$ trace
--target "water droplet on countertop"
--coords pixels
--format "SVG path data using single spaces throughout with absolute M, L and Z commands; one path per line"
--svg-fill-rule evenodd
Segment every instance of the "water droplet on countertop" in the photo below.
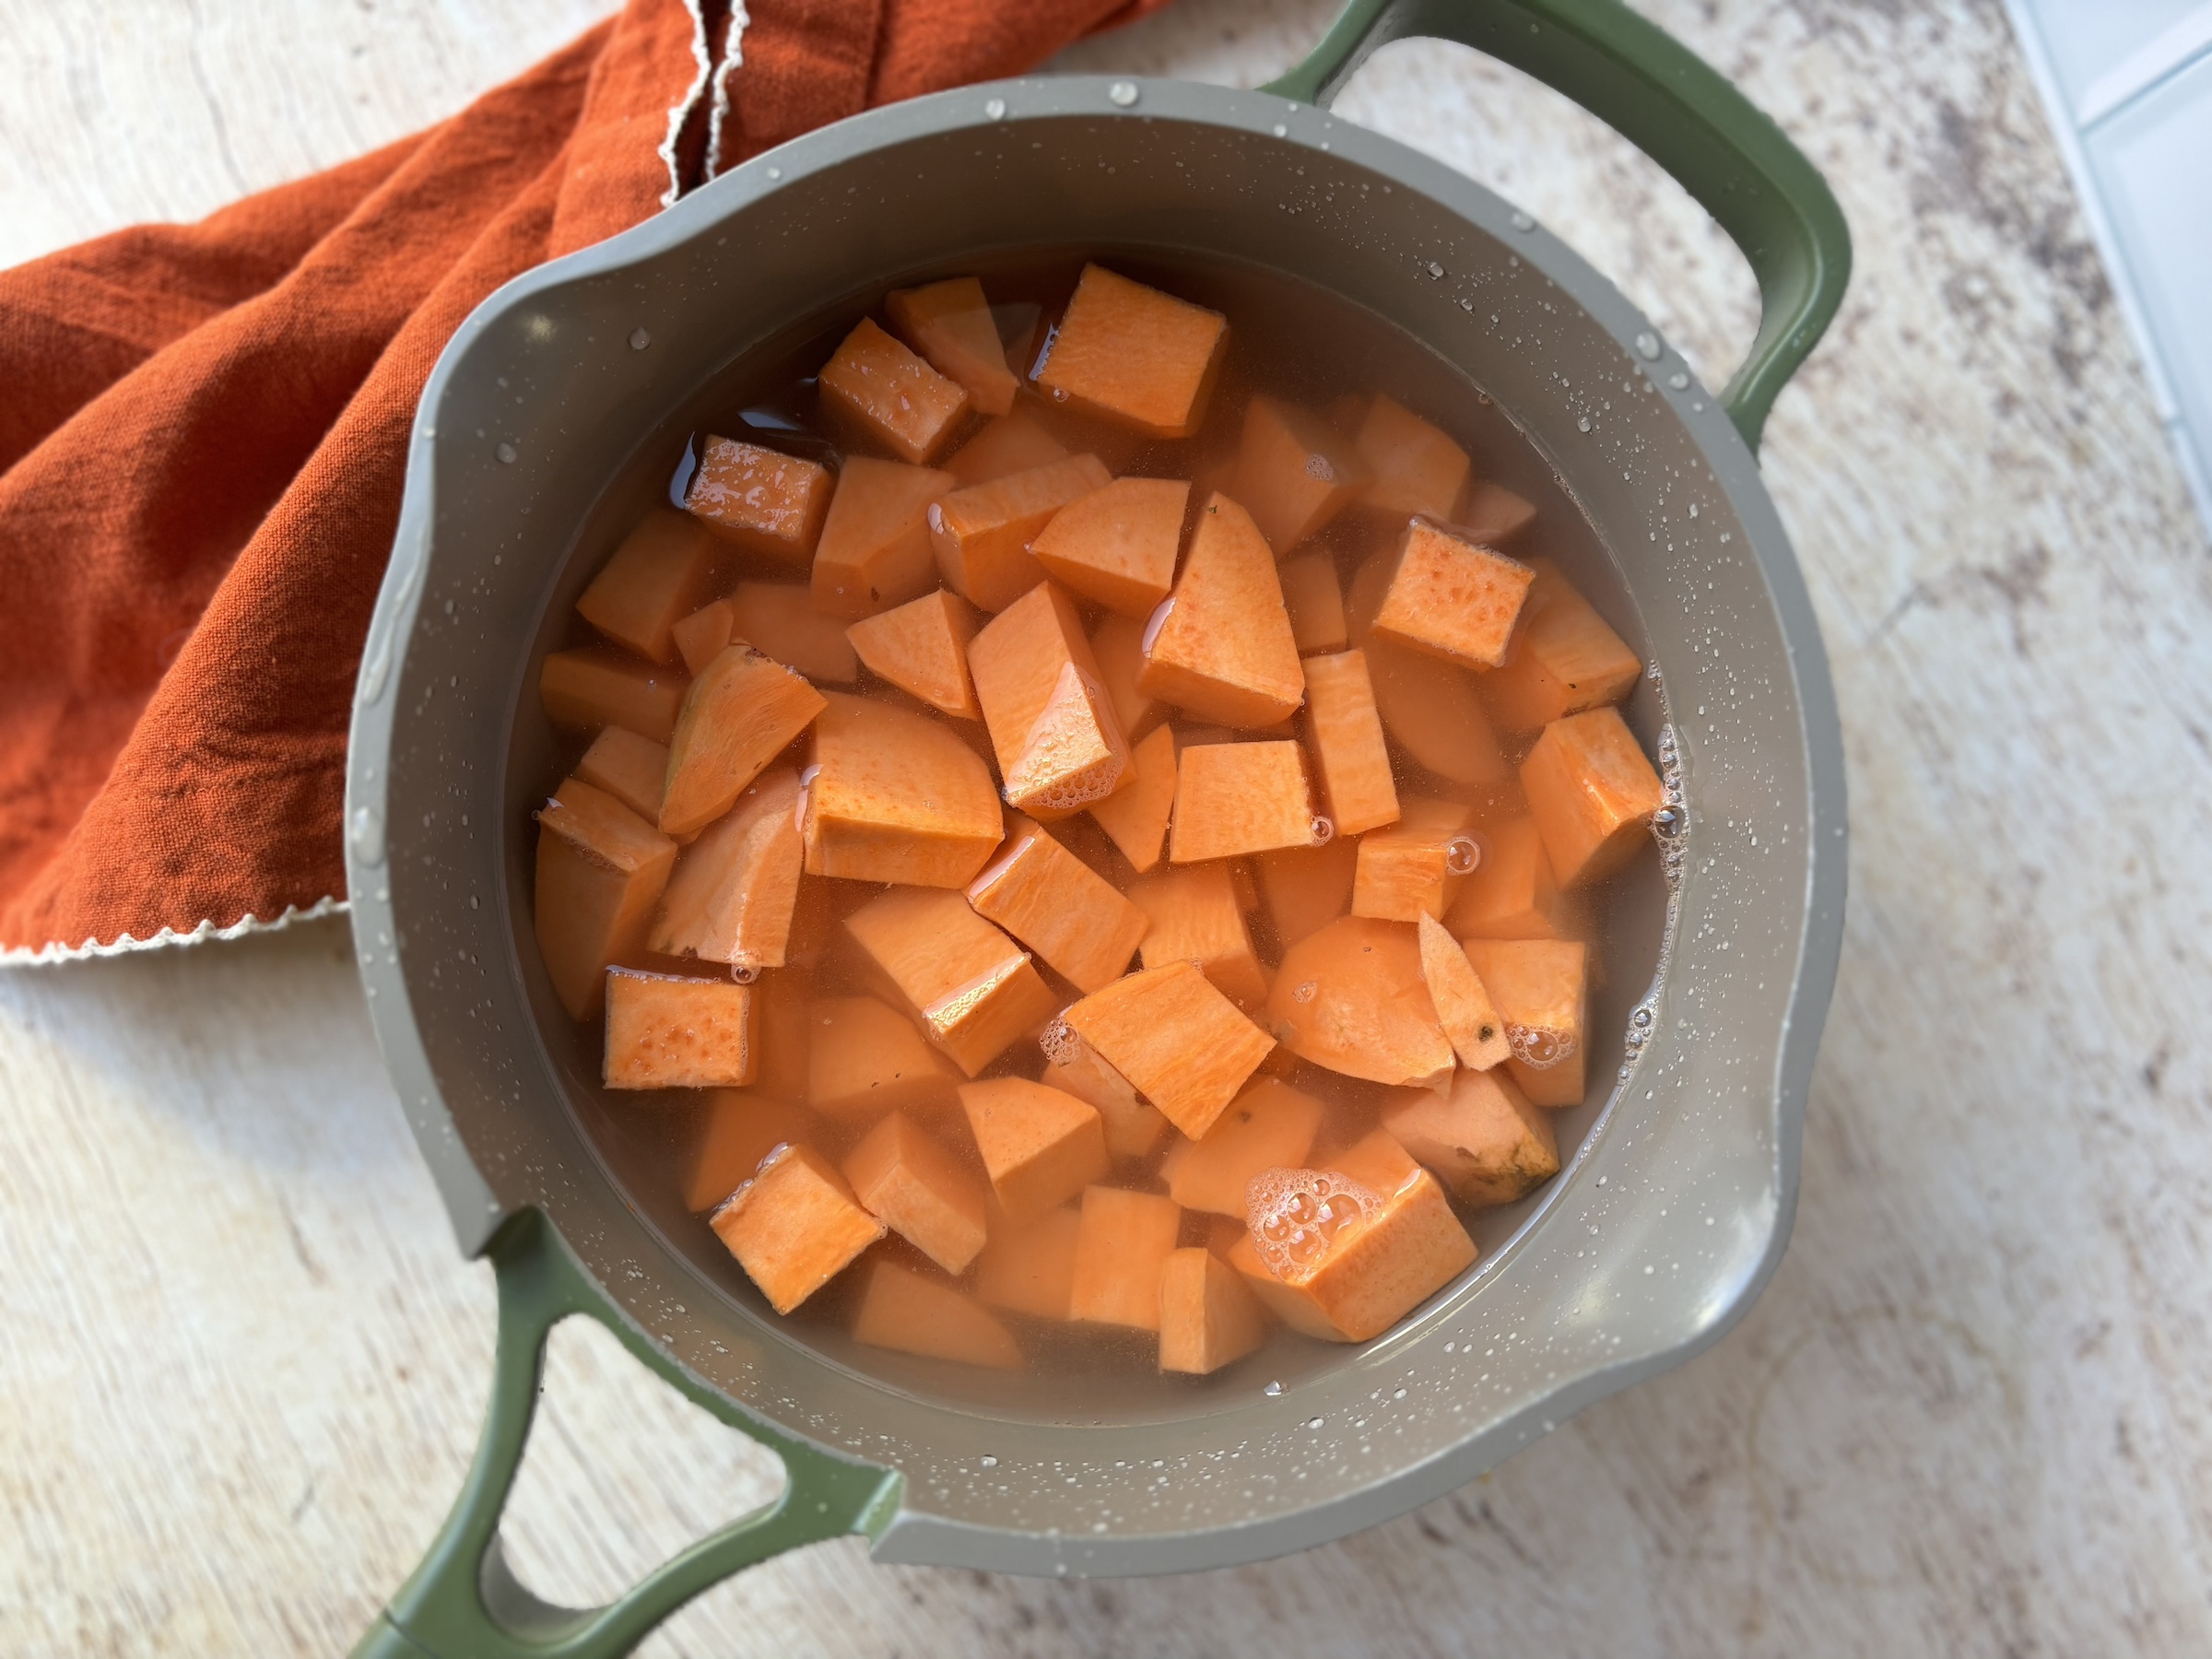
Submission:
M 1517 210 L 1511 215 L 1511 222 L 1514 229 L 1524 231 L 1534 229 L 1535 224 L 1533 218 L 1524 212 Z
M 641 325 L 632 331 L 628 337 L 629 346 L 634 350 L 643 350 L 652 343 L 652 336 L 649 331 Z
M 1584 416 L 1578 418 L 1578 429 L 1585 433 L 1592 430 L 1592 423 L 1588 417 Z
M 1687 389 L 1689 383 L 1689 378 L 1685 372 L 1677 371 L 1668 377 L 1668 382 L 1670 386 L 1678 391 Z
M 1427 268 L 1432 279 L 1441 279 L 1445 274 L 1444 267 L 1440 264 L 1432 261 L 1428 264 Z
M 1287 137 L 1288 134 L 1288 128 L 1286 124 L 1278 123 L 1274 125 L 1272 129 L 1273 135 L 1278 138 Z
M 1270 1397 L 1279 1397 L 1283 1393 L 1283 1386 L 1279 1381 L 1270 1381 L 1264 1389 L 1262 1393 Z
M 984 113 L 989 120 L 996 122 L 1003 119 L 1006 113 L 1007 106 L 1002 99 L 994 98 L 987 100 L 983 107 Z
M 980 1466 L 986 1468 L 995 1467 L 998 1461 L 994 1455 L 984 1454 L 979 1459 Z
M 1318 1416 L 1308 1420 L 1305 1426 L 1312 1430 L 1319 1430 L 1324 1426 L 1325 1418 Z
M 1646 331 L 1635 335 L 1634 345 L 1638 352 L 1648 360 L 1656 361 L 1661 355 L 1661 344 L 1655 334 Z
M 1116 107 L 1128 108 L 1139 102 L 1140 91 L 1135 83 L 1127 80 L 1114 81 L 1108 89 L 1108 98 Z
M 386 850 L 383 821 L 374 807 L 365 805 L 356 808 L 349 829 L 349 841 L 357 856 L 367 865 L 381 865 L 384 861 Z
M 766 170 L 766 176 L 771 181 L 780 181 L 783 175 L 780 167 L 771 166 Z

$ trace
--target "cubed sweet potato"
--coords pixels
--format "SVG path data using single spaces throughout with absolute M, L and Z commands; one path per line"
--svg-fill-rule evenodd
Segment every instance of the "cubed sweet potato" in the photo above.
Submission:
M 857 455 L 845 462 L 815 553 L 809 586 L 814 606 L 819 612 L 849 620 L 868 617 L 922 596 L 938 580 L 926 516 L 929 504 L 959 487 L 952 473 Z
M 1343 651 L 1349 641 L 1343 596 L 1333 556 L 1325 552 L 1315 552 L 1284 559 L 1279 570 L 1279 579 L 1297 651 L 1302 657 Z
M 653 952 L 752 969 L 783 968 L 805 856 L 795 816 L 799 794 L 797 773 L 779 768 L 755 780 L 726 815 L 708 826 L 678 856 L 647 941 Z
M 1441 1024 L 1463 1066 L 1477 1071 L 1496 1067 L 1509 1057 L 1511 1051 L 1501 1013 L 1474 971 L 1462 945 L 1440 923 L 1425 912 L 1417 920 L 1422 971 Z
M 1550 938 L 1559 936 L 1559 894 L 1534 818 L 1524 815 L 1499 820 L 1475 831 L 1482 853 L 1474 872 L 1465 881 L 1444 920 L 1459 938 Z
M 1197 516 L 1183 570 L 1169 600 L 1150 623 L 1137 689 L 1209 720 L 1241 727 L 1271 725 L 1289 717 L 1303 701 L 1304 681 L 1271 549 L 1244 508 L 1218 491 L 1206 501 Z
M 1107 1174 L 1110 1165 L 1100 1113 L 1087 1102 L 1066 1092 L 1021 1078 L 1001 1077 L 960 1087 L 963 1109 L 995 1197 L 1010 1223 L 1020 1227 L 1065 1203 Z
M 1413 1177 L 1418 1162 L 1386 1129 L 1379 1126 L 1347 1145 L 1324 1150 L 1317 1147 L 1308 1159 L 1313 1167 L 1343 1174 L 1369 1190 L 1379 1194 L 1393 1192 Z
M 1071 661 L 1064 666 L 1017 762 L 1002 779 L 1002 794 L 1010 806 L 1041 816 L 1065 817 L 1104 799 L 1119 788 L 1127 772 L 1130 750 L 1106 690 L 1096 677 Z
M 1443 522 L 1453 521 L 1471 470 L 1468 453 L 1437 427 L 1415 415 L 1386 394 L 1377 394 L 1367 406 L 1358 428 L 1355 450 L 1371 476 L 1361 499 L 1363 506 L 1380 514 L 1401 519 L 1421 514 Z
M 1357 865 L 1358 841 L 1339 836 L 1318 847 L 1287 849 L 1256 855 L 1253 861 L 1278 947 L 1286 949 L 1328 923 L 1348 913 Z
M 1144 1159 L 1151 1154 L 1170 1127 L 1163 1113 L 1140 1099 L 1134 1086 L 1072 1030 L 1053 1030 L 1045 1065 L 1038 1081 L 1088 1102 L 1100 1113 L 1109 1156 L 1115 1159 Z
M 683 617 L 672 629 L 672 641 L 687 672 L 694 677 L 703 671 L 733 641 L 743 637 L 736 629 L 734 608 L 726 597 L 709 602 Z
M 1186 864 L 1312 844 L 1316 839 L 1315 814 L 1301 747 L 1291 740 L 1219 744 L 1194 744 L 1181 749 L 1169 854 L 1171 863 Z
M 945 448 L 967 418 L 972 403 L 966 389 L 931 366 L 865 317 L 850 333 L 820 371 L 818 382 L 822 406 L 832 421 L 910 465 L 926 465 Z
M 986 611 L 1002 611 L 1047 575 L 1030 549 L 1033 541 L 1066 504 L 1107 486 L 1112 476 L 1094 454 L 1079 454 L 951 491 L 931 504 L 928 515 L 933 553 L 945 583 Z
M 1154 700 L 1137 688 L 1137 679 L 1145 665 L 1143 643 L 1145 622 L 1112 613 L 1101 619 L 1089 638 L 1100 681 L 1104 685 L 1125 735 L 1133 744 L 1148 733 L 1162 719 L 1162 711 Z
M 1512 731 L 1532 731 L 1566 716 L 1624 700 L 1639 679 L 1643 666 L 1631 649 L 1548 559 L 1529 560 L 1535 576 L 1525 600 L 1522 623 L 1503 665 L 1481 680 L 1479 688 L 1497 723 Z
M 808 586 L 799 583 L 744 582 L 736 584 L 727 600 L 731 623 L 731 639 L 747 641 L 818 684 L 850 686 L 858 679 L 858 661 L 842 619 L 816 609 Z
M 882 1118 L 847 1155 L 841 1170 L 859 1201 L 868 1211 L 950 1275 L 959 1277 L 984 1245 L 985 1232 L 985 1187 L 945 1146 L 904 1113 L 894 1112 Z
M 602 790 L 571 778 L 537 815 L 540 826 L 535 874 L 534 920 L 540 951 L 559 998 L 573 1018 L 587 1019 L 597 1014 L 604 995 L 606 969 L 641 947 L 676 861 L 677 844 Z
M 803 829 L 808 874 L 926 887 L 963 888 L 988 860 L 1002 837 L 1002 811 L 987 763 L 940 721 L 888 704 L 832 693 L 815 726 L 811 754 L 816 771 L 807 786 Z
M 668 756 L 667 747 L 618 726 L 607 726 L 599 734 L 578 762 L 574 776 L 610 794 L 649 823 L 656 821 L 665 785 Z
M 1248 1230 L 1240 1230 L 1222 1257 L 1266 1312 L 1296 1333 L 1321 1340 L 1341 1342 L 1354 1340 L 1332 1322 L 1308 1292 L 1282 1282 L 1264 1260 Z
M 1159 1363 L 1163 1371 L 1206 1375 L 1255 1350 L 1265 1337 L 1266 1316 L 1259 1301 L 1235 1269 L 1205 1247 L 1192 1247 L 1171 1251 L 1161 1266 Z
M 1147 618 L 1172 588 L 1190 492 L 1187 481 L 1124 477 L 1065 505 L 1035 536 L 1031 553 L 1049 575 L 1090 600 L 1140 621 Z
M 1256 1012 L 1265 1005 L 1268 982 L 1255 951 L 1228 865 L 1218 862 L 1153 872 L 1130 885 L 1129 897 L 1150 921 L 1143 940 L 1143 963 L 1148 970 L 1179 961 L 1194 962 L 1218 988 L 1250 1011 Z
M 1463 802 L 1409 797 L 1405 803 L 1398 821 L 1360 840 L 1351 908 L 1354 915 L 1411 923 L 1422 915 L 1441 916 L 1454 900 L 1463 879 L 1479 862 L 1479 844 L 1469 832 L 1474 811 Z
M 743 550 L 803 568 L 812 559 L 837 480 L 819 464 L 743 441 L 710 435 L 700 443 L 697 465 L 685 494 L 685 508 L 715 535 Z
M 1320 416 L 1265 395 L 1255 395 L 1247 406 L 1231 494 L 1249 507 L 1261 532 L 1278 557 L 1286 554 L 1324 525 L 1368 488 L 1369 473 L 1355 449 Z
M 1328 655 L 1306 657 L 1302 665 L 1307 685 L 1306 730 L 1336 835 L 1352 836 L 1397 821 L 1400 810 L 1392 766 L 1364 652 L 1354 650 Z
M 687 691 L 670 744 L 670 766 L 659 824 L 664 833 L 687 837 L 723 815 L 777 755 L 814 721 L 826 705 L 820 694 L 803 677 L 747 643 L 734 643 L 717 655 Z
M 1274 1046 L 1274 1040 L 1236 1008 L 1194 963 L 1177 962 L 1134 973 L 1070 1006 L 1062 1016 L 1064 1022 L 1091 1045 L 1187 1135 L 1196 1138 L 1209 1129 Z
M 996 1370 L 1021 1370 L 1026 1363 L 1015 1337 L 991 1312 L 959 1289 L 888 1260 L 879 1260 L 871 1265 L 853 1328 L 853 1338 L 864 1345 Z
M 723 978 L 700 979 L 612 967 L 607 971 L 603 1082 L 610 1089 L 740 1087 L 752 1081 L 756 1066 L 752 987 Z
M 715 560 L 715 539 L 697 518 L 664 506 L 651 508 L 598 571 L 577 602 L 577 609 L 586 621 L 614 642 L 663 665 L 676 659 L 671 629 L 676 622 L 696 606 L 710 580 Z
M 1268 1018 L 1286 1046 L 1301 1058 L 1352 1077 L 1392 1085 L 1441 1086 L 1455 1067 L 1455 1056 L 1439 1021 L 1422 974 L 1417 934 L 1411 924 L 1353 916 L 1329 924 L 1286 949 L 1268 1004 Z
M 1142 874 L 1154 868 L 1161 855 L 1178 787 L 1178 768 L 1174 735 L 1170 726 L 1159 725 L 1132 747 L 1128 769 L 1117 791 L 1088 807 L 1091 818 L 1104 830 L 1135 870 Z
M 1300 1195 L 1318 1209 L 1310 1194 L 1327 1179 L 1313 1171 L 1286 1171 L 1283 1196 L 1252 1214 L 1251 1229 L 1258 1254 L 1276 1278 L 1307 1301 L 1347 1341 L 1365 1341 L 1380 1335 L 1477 1260 L 1476 1247 L 1453 1212 L 1441 1184 L 1425 1170 L 1419 1169 L 1395 1190 L 1370 1194 L 1359 1203 L 1362 1214 L 1332 1229 L 1326 1220 L 1317 1227 L 1297 1206 Z M 1344 1194 L 1336 1192 L 1324 1200 L 1333 1206 L 1344 1205 Z
M 1007 415 L 987 421 L 945 462 L 945 469 L 952 475 L 958 488 L 968 488 L 1065 459 L 1070 453 L 1045 427 L 1033 408 L 1018 406 Z
M 1534 520 L 1537 511 L 1531 502 L 1495 482 L 1477 480 L 1470 484 L 1458 512 L 1457 524 L 1471 539 L 1481 545 L 1496 547 L 1512 540 Z
M 925 1113 L 947 1112 L 956 1105 L 959 1073 L 924 1038 L 909 1016 L 872 996 L 822 998 L 812 1004 L 807 1016 L 806 1101 L 811 1108 L 832 1120 L 864 1121 L 892 1111 Z
M 1093 1184 L 1082 1195 L 1070 1305 L 1073 1319 L 1143 1330 L 1159 1328 L 1161 1269 L 1177 1244 L 1182 1211 L 1172 1200 L 1154 1194 Z
M 674 731 L 686 691 L 687 677 L 680 668 L 661 666 L 606 647 L 588 647 L 547 653 L 541 666 L 539 688 L 544 712 L 556 727 L 586 733 L 608 726 L 622 726 L 656 742 L 666 742 Z
M 1010 803 L 1049 818 L 1062 817 L 1111 794 L 1126 771 L 1129 748 L 1102 686 L 1073 600 L 1054 582 L 1037 584 L 991 619 L 970 641 L 968 658 L 972 681 Z
M 975 1293 L 985 1306 L 1036 1317 L 1065 1321 L 1069 1317 L 1077 1242 L 1080 1223 L 1079 1209 L 1065 1205 L 1019 1226 L 998 1217 L 993 1223 L 989 1239 L 975 1264 Z
M 793 972 L 768 972 L 755 982 L 755 1008 L 759 1058 L 754 1087 L 760 1092 L 781 1100 L 802 1100 L 806 1099 L 807 1063 L 807 1027 L 811 999 L 805 975 Z
M 1304 1166 L 1323 1120 L 1324 1102 L 1277 1079 L 1263 1078 L 1241 1092 L 1202 1139 L 1181 1138 L 1170 1149 L 1160 1170 L 1171 1197 L 1184 1208 L 1243 1218 L 1246 1213 L 1246 1192 L 1252 1178 L 1271 1168 Z
M 852 624 L 846 633 L 860 659 L 874 674 L 943 712 L 971 720 L 982 718 L 967 663 L 967 647 L 982 621 L 972 606 L 941 587 L 922 597 Z
M 1476 668 L 1493 668 L 1502 662 L 1535 573 L 1529 567 L 1424 518 L 1410 522 L 1400 543 L 1396 563 L 1373 621 L 1376 633 L 1396 644 Z
M 891 888 L 846 918 L 844 924 L 873 967 L 919 1016 L 931 1039 L 971 1077 L 1018 1039 L 1042 1025 L 1052 1012 L 1053 997 L 1026 954 L 1005 934 L 975 912 L 959 892 L 923 888 Z
M 1019 382 L 1008 367 L 1003 343 L 980 281 L 971 276 L 947 279 L 888 294 L 885 306 L 894 330 L 936 371 L 965 388 L 975 408 L 987 416 L 1004 416 L 1010 410 Z
M 1382 1126 L 1464 1203 L 1483 1207 L 1516 1202 L 1557 1173 L 1561 1166 L 1550 1115 L 1531 1103 L 1505 1070 L 1461 1072 L 1448 1096 L 1427 1090 L 1406 1090 L 1382 1112 Z
M 1653 814 L 1666 804 L 1664 783 L 1618 711 L 1608 706 L 1563 718 L 1547 725 L 1520 766 L 1520 778 L 1553 872 L 1562 888 L 1584 885 L 1619 869 L 1651 841 L 1648 831 Z
M 860 1205 L 842 1176 L 818 1152 L 801 1145 L 788 1145 L 764 1160 L 759 1171 L 712 1214 L 711 1226 L 778 1313 L 788 1314 L 884 1235 L 887 1229 Z
M 1018 818 L 1001 853 L 967 888 L 970 903 L 981 915 L 999 925 L 1086 993 L 1103 988 L 1125 971 L 1148 926 L 1147 914 L 1036 823 Z
M 819 1128 L 818 1122 L 803 1108 L 762 1092 L 757 1088 L 711 1090 L 700 1137 L 686 1177 L 684 1203 L 694 1213 L 714 1209 L 755 1174 L 761 1161 L 779 1146 L 810 1141 Z
M 1514 1080 L 1535 1104 L 1557 1108 L 1581 1104 L 1586 1092 L 1587 1030 L 1587 947 L 1571 940 L 1470 940 L 1465 942 L 1468 959 L 1502 1016 L 1512 1057 L 1508 1064 Z
M 1040 388 L 1053 398 L 1159 439 L 1186 438 L 1198 430 L 1224 355 L 1229 327 L 1224 317 L 1093 265 L 1084 269 L 1035 379 Z

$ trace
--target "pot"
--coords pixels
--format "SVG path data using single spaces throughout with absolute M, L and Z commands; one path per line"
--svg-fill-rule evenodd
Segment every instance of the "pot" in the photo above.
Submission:
M 1045 1574 L 1141 1574 L 1233 1565 L 1318 1544 L 1400 1514 L 1469 1480 L 1590 1402 L 1674 1365 L 1718 1337 L 1754 1299 L 1783 1250 L 1794 1207 L 1804 1097 L 1840 948 L 1845 853 L 1841 751 L 1833 696 L 1805 586 L 1754 460 L 1765 410 L 1836 310 L 1850 257 L 1841 215 L 1810 164 L 1713 71 L 1613 0 L 1358 0 L 1302 66 L 1259 92 L 1142 78 L 1029 78 L 971 88 L 863 113 L 755 159 L 633 230 L 508 284 L 458 330 L 426 388 L 414 430 L 402 520 L 357 687 L 347 806 L 348 878 L 361 971 L 382 1052 L 465 1251 L 494 1263 L 500 1303 L 495 1386 L 480 1449 L 450 1521 L 357 1652 L 381 1655 L 615 1655 L 722 1576 L 796 1544 L 858 1531 L 879 1559 Z M 584 581 L 664 477 L 649 450 L 732 360 L 882 292 L 1028 246 L 1150 253 L 1280 274 L 1385 319 L 1406 343 L 1406 372 L 1474 383 L 1515 422 L 1574 501 L 1635 614 L 1613 619 L 1654 671 L 1629 714 L 1670 759 L 1685 814 L 1651 912 L 1670 919 L 1620 959 L 1593 1028 L 1649 1035 L 1593 1069 L 1593 1098 L 1559 1120 L 1568 1167 L 1533 1200 L 1493 1218 L 1480 1264 L 1385 1336 L 1276 1377 L 1135 1400 L 958 1397 L 780 1326 L 700 1223 L 626 1173 L 633 1155 L 539 966 L 527 910 L 531 806 L 552 761 L 535 677 Z M 1665 165 L 1735 237 L 1761 282 L 1763 322 L 1745 368 L 1716 397 L 1622 297 L 1565 245 L 1467 178 L 1328 114 L 1332 92 L 1377 44 L 1418 32 L 1481 47 L 1574 97 Z M 680 1392 L 781 1453 L 790 1478 L 777 1503 L 693 1546 L 606 1608 L 554 1609 L 518 1584 L 498 1549 L 498 1518 L 524 1448 L 549 1326 L 574 1312 L 596 1318 Z

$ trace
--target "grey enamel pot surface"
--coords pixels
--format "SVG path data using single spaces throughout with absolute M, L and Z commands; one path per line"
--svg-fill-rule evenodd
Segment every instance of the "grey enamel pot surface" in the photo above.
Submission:
M 1757 1294 L 1783 1250 L 1794 1206 L 1803 1102 L 1840 944 L 1845 844 L 1840 735 L 1824 660 L 1801 577 L 1739 426 L 1620 295 L 1564 245 L 1466 178 L 1312 104 L 1358 58 L 1350 46 L 1312 74 L 1303 100 L 1172 82 L 1041 77 L 943 94 L 841 122 L 750 162 L 629 232 L 510 283 L 458 331 L 421 400 L 401 523 L 358 688 L 347 812 L 353 924 L 378 1038 L 464 1247 L 501 1269 L 500 1376 L 484 1450 L 449 1527 L 362 1652 L 620 1653 L 671 1606 L 739 1564 L 810 1537 L 863 1530 L 879 1559 L 1047 1574 L 1139 1574 L 1230 1565 L 1313 1545 L 1404 1512 L 1484 1471 L 1588 1403 L 1677 1363 L 1720 1335 Z M 653 448 L 736 358 L 858 312 L 882 288 L 1033 248 L 1076 248 L 1277 272 L 1383 318 L 1407 345 L 1406 371 L 1477 389 L 1510 416 L 1574 502 L 1634 612 L 1612 618 L 1655 670 L 1630 710 L 1646 741 L 1672 746 L 1684 806 L 1670 935 L 1636 943 L 1598 1003 L 1614 1045 L 1584 1107 L 1559 1119 L 1568 1167 L 1535 1198 L 1493 1220 L 1477 1266 L 1382 1339 L 1123 1400 L 1055 1387 L 1050 1401 L 956 1389 L 928 1362 L 857 1364 L 830 1339 L 782 1327 L 668 1186 L 632 1178 L 623 1132 L 539 966 L 528 912 L 533 808 L 552 764 L 535 677 L 582 584 L 665 475 Z M 781 1505 L 680 1557 L 614 1607 L 568 1616 L 534 1602 L 500 1563 L 496 1516 L 522 1444 L 545 1328 L 571 1312 L 594 1313 L 686 1392 L 785 1454 L 792 1482 Z M 1476 7 L 1443 23 L 1371 5 L 1339 29 L 1360 49 L 1410 27 L 1477 39 L 1476 14 L 1606 39 L 1617 7 L 1553 4 Z M 1748 429 L 1827 318 L 1819 311 L 1764 391 L 1731 397 Z

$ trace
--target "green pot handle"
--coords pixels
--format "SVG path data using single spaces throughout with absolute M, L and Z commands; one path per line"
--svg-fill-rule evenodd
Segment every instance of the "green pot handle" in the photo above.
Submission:
M 456 1505 L 418 1566 L 354 1650 L 354 1659 L 618 1659 L 680 1606 L 736 1571 L 794 1547 L 849 1533 L 877 1534 L 898 1507 L 899 1476 L 834 1457 L 758 1422 L 688 1375 L 638 1331 L 591 1279 L 541 1212 L 528 1208 L 504 1225 L 488 1250 L 497 1274 L 500 1312 L 492 1395 L 477 1453 Z M 578 1312 L 599 1320 L 634 1356 L 688 1398 L 777 1453 L 786 1468 L 786 1488 L 774 1503 L 688 1547 L 608 1606 L 578 1611 L 546 1604 L 516 1581 L 499 1546 L 498 1524 L 524 1451 L 540 1387 L 546 1340 L 555 1324 Z
M 1264 90 L 1325 107 L 1352 73 L 1379 47 L 1407 36 L 1432 36 L 1469 45 L 1530 74 L 1599 117 L 1651 157 L 1701 203 L 1742 251 L 1758 278 L 1762 297 L 1761 324 L 1749 354 L 1721 396 L 1722 404 L 1754 453 L 1773 399 L 1815 346 L 1839 308 L 1852 265 L 1849 232 L 1840 207 L 1820 174 L 1773 123 L 1684 45 L 1616 0 L 1352 0 L 1309 58 Z

